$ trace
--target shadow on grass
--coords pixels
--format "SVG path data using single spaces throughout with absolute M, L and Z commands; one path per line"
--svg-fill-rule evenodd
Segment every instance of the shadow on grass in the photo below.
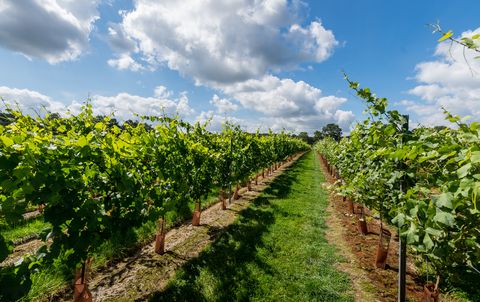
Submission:
M 259 268 L 266 274 L 273 275 L 275 270 L 260 259 L 256 250 L 265 246 L 261 240 L 262 236 L 275 221 L 274 213 L 278 214 L 279 209 L 269 199 L 281 198 L 289 194 L 292 184 L 300 171 L 294 167 L 300 164 L 298 163 L 289 168 L 274 180 L 261 196 L 254 199 L 250 207 L 241 211 L 236 222 L 222 231 L 212 227 L 210 233 L 215 235 L 220 234 L 217 240 L 197 257 L 186 263 L 169 284 L 164 291 L 155 293 L 150 297 L 150 301 L 248 301 L 258 284 L 256 277 L 252 275 L 249 264 Z
M 262 242 L 255 240 L 261 236 L 274 221 L 274 216 L 272 212 L 264 208 L 269 206 L 269 201 L 262 196 L 254 200 L 253 206 L 244 210 L 240 213 L 238 222 L 229 226 L 209 248 L 197 257 L 187 262 L 177 275 L 174 281 L 169 284 L 164 292 L 156 293 L 151 297 L 150 301 L 206 301 L 204 285 L 210 286 L 216 297 L 216 301 L 246 300 L 250 293 L 243 289 L 255 287 L 256 281 L 249 273 L 248 264 L 252 262 L 267 272 L 271 270 L 266 264 L 261 262 L 256 254 L 256 247 L 262 246 Z M 206 273 L 215 279 L 209 283 L 207 279 L 197 283 Z M 215 233 L 219 231 L 212 228 L 211 232 Z
M 296 163 L 286 168 L 284 172 L 275 179 L 269 186 L 269 187 L 264 190 L 264 194 L 270 195 L 274 198 L 285 198 L 291 191 L 292 183 L 296 181 L 298 177 L 298 175 L 301 171 L 305 160 L 304 156 L 300 158 Z

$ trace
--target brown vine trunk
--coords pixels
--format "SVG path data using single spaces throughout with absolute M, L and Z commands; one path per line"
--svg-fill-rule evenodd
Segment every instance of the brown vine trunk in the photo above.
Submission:
M 258 185 L 258 176 L 259 178 L 258 173 L 255 178 L 255 185 Z
M 391 233 L 390 231 L 383 228 L 383 225 L 380 229 L 380 234 L 379 241 L 377 249 L 376 260 L 375 264 L 377 268 L 380 268 L 385 269 L 388 255 L 390 241 L 391 237 Z
M 88 275 L 91 265 L 91 259 L 89 259 L 83 263 L 81 268 L 76 270 L 75 275 L 74 292 L 74 296 L 73 298 L 74 302 L 92 302 L 93 298 L 91 293 L 88 288 Z
M 44 210 L 45 206 L 45 204 L 40 204 L 38 207 L 39 214 L 40 212 L 42 214 Z
M 436 302 L 440 301 L 439 298 L 439 294 L 440 292 L 438 287 L 439 283 L 439 277 L 437 277 L 437 281 L 435 284 L 431 283 L 425 284 L 424 286 L 424 290 L 422 302 Z
M 358 225 L 357 226 L 359 231 L 362 235 L 366 235 L 368 232 L 367 222 L 366 222 L 364 213 L 364 209 L 362 205 L 357 205 L 355 212 L 357 216 Z
M 367 235 L 368 231 L 367 223 L 365 219 L 366 218 L 362 218 L 358 220 L 358 226 L 359 232 L 363 235 Z
M 192 225 L 194 226 L 198 226 L 200 225 L 201 207 L 200 201 L 196 201 L 195 209 L 193 213 L 192 221 Z
M 262 169 L 262 179 L 266 178 L 265 177 L 265 169 Z
M 347 199 L 348 205 L 348 207 L 351 214 L 354 214 L 355 213 L 354 208 L 354 204 L 352 199 L 350 198 Z
M 251 182 L 249 179 L 247 182 L 247 190 L 250 191 L 251 191 L 252 187 L 251 189 Z
M 240 198 L 239 191 L 240 187 L 238 183 L 237 182 L 236 187 L 234 195 L 234 200 L 238 200 Z
M 226 198 L 225 193 L 223 189 L 221 189 L 220 192 L 219 196 L 221 203 L 222 206 L 222 210 L 226 210 L 227 209 L 226 202 Z
M 164 217 L 161 217 L 158 222 L 158 226 L 155 243 L 155 253 L 162 255 L 165 253 L 165 228 L 164 223 L 165 225 L 165 221 Z

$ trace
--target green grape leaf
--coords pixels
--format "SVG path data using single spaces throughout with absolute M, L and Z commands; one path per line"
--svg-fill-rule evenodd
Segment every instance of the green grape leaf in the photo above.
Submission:
M 429 250 L 433 248 L 434 244 L 428 233 L 426 233 L 423 240 L 423 244 L 424 244 L 426 249 Z
M 430 227 L 426 228 L 425 232 L 432 235 L 437 237 L 441 236 L 442 232 L 440 230 L 434 229 Z
M 439 195 L 437 200 L 436 201 L 436 205 L 439 207 L 444 207 L 449 209 L 453 209 L 453 206 L 452 201 L 453 197 L 451 193 L 443 193 Z
M 472 163 L 467 163 L 469 164 L 466 164 L 457 170 L 457 174 L 459 178 L 464 178 L 468 173 L 472 165 L 470 164 Z
M 434 221 L 441 223 L 447 226 L 453 227 L 455 223 L 455 217 L 451 214 L 447 212 L 442 211 L 437 208 L 437 210 L 436 214 L 434 218 Z
M 9 147 L 14 144 L 14 141 L 10 138 L 6 136 L 0 136 L 0 138 L 6 147 Z
M 480 161 L 480 151 L 474 151 L 474 153 L 473 151 L 470 159 L 472 163 L 479 163 Z
M 448 39 L 453 36 L 453 32 L 450 30 L 444 34 L 439 40 L 438 38 L 438 42 L 441 42 L 447 39 Z

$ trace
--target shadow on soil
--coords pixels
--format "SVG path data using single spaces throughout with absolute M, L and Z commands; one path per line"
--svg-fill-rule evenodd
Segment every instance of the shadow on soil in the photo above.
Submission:
M 158 292 L 149 297 L 150 301 L 204 301 L 209 300 L 205 293 L 210 293 L 216 301 L 246 301 L 253 293 L 248 289 L 254 289 L 258 283 L 250 271 L 249 264 L 253 264 L 261 269 L 267 274 L 273 274 L 273 269 L 259 258 L 256 253 L 258 247 L 264 247 L 261 237 L 275 221 L 275 215 L 289 215 L 285 213 L 280 213 L 278 207 L 271 203 L 271 200 L 284 197 L 291 191 L 291 185 L 295 180 L 299 171 L 296 167 L 300 164 L 298 162 L 285 170 L 283 174 L 277 177 L 264 192 L 261 196 L 254 199 L 249 207 L 241 211 L 235 223 L 222 230 L 212 227 L 210 234 L 220 234 L 214 243 L 197 257 L 189 261 L 178 271 L 174 281 L 170 283 L 163 292 Z M 214 276 L 214 280 L 200 280 L 206 275 Z M 210 287 L 207 290 L 204 286 Z M 299 159 L 300 162 L 305 159 Z

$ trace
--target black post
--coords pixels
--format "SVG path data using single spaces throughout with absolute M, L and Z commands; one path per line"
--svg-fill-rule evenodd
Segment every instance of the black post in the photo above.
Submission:
M 231 136 L 230 141 L 230 157 L 229 174 L 229 197 L 228 204 L 231 205 L 232 201 L 232 186 L 231 177 L 232 161 L 232 157 L 233 149 L 232 151 L 233 145 L 233 141 Z
M 402 235 L 401 237 L 401 230 L 399 226 L 398 230 L 399 234 L 399 260 L 398 283 L 398 302 L 406 302 L 406 261 L 407 257 L 406 252 L 407 247 L 406 240 Z M 409 130 L 409 116 L 404 114 L 405 122 L 402 126 L 402 134 L 403 132 L 401 143 L 401 147 L 405 139 L 405 137 Z M 405 185 L 401 179 L 400 184 L 400 190 L 405 193 Z M 406 168 L 403 163 L 401 165 L 402 169 Z
M 406 245 L 406 240 L 400 236 L 399 249 L 399 270 L 398 279 L 399 277 L 398 284 L 398 301 L 401 302 L 405 302 L 406 300 Z

